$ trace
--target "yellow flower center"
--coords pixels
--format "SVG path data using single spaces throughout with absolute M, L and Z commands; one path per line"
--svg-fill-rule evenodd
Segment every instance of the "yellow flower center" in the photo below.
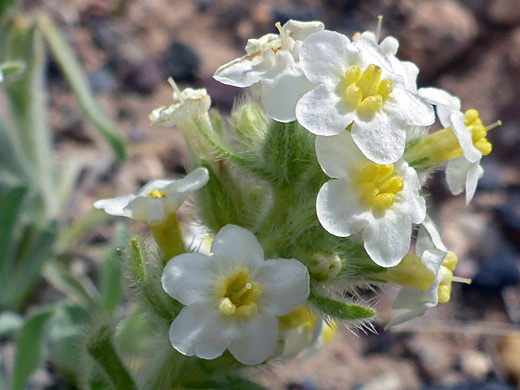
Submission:
M 249 269 L 246 267 L 236 267 L 232 274 L 226 277 L 223 276 L 219 277 L 215 285 L 216 294 L 219 300 L 218 306 L 220 311 L 226 315 L 234 315 L 246 317 L 252 317 L 258 310 L 255 300 L 263 293 L 260 283 L 249 281 Z
M 412 255 L 406 255 L 403 259 L 400 264 L 394 267 L 387 269 L 385 279 L 389 282 L 405 286 L 413 287 L 426 292 L 436 278 L 423 264 L 420 257 Z M 453 251 L 449 251 L 442 263 L 439 272 L 442 276 L 438 290 L 438 299 L 439 303 L 447 303 L 450 299 L 452 287 L 452 282 L 470 283 L 470 280 L 453 276 L 453 272 L 458 262 L 458 257 Z
M 368 163 L 360 169 L 358 171 L 354 181 L 361 198 L 362 203 L 373 209 L 383 210 L 392 206 L 395 202 L 397 193 L 403 190 L 404 186 L 404 179 L 396 174 L 393 169 L 393 164 L 385 165 L 381 165 L 372 163 Z
M 474 109 L 470 109 L 464 114 L 465 124 L 468 129 L 472 135 L 472 140 L 474 145 L 482 154 L 484 156 L 488 155 L 492 149 L 492 144 L 486 139 L 487 133 L 486 128 L 479 117 L 478 111 Z
M 435 132 L 427 137 L 417 148 L 416 153 L 412 153 L 412 156 L 408 156 L 409 159 L 419 159 L 423 157 L 428 157 L 431 163 L 436 164 L 458 158 L 464 155 L 457 138 L 451 127 L 449 127 Z M 489 126 L 484 126 L 479 116 L 478 110 L 470 109 L 464 115 L 465 125 L 472 136 L 472 141 L 475 147 L 485 156 L 489 154 L 492 150 L 492 144 L 486 139 L 487 132 L 496 127 L 501 125 L 501 120 Z
M 279 323 L 279 329 L 283 331 L 293 329 L 300 327 L 304 327 L 307 329 L 312 330 L 318 318 L 312 312 L 307 309 L 305 303 L 294 310 L 282 316 L 278 317 Z
M 150 198 L 156 199 L 160 199 L 166 197 L 168 193 L 168 191 L 164 191 L 160 192 L 160 191 L 156 189 L 149 192 L 148 192 L 147 196 Z
M 389 79 L 385 79 L 381 80 L 382 69 L 374 64 L 370 64 L 362 73 L 360 67 L 354 64 L 350 66 L 345 73 L 344 80 L 344 97 L 347 107 L 352 110 L 356 110 L 359 116 L 364 119 L 370 119 L 378 110 L 382 108 L 386 98 L 390 95 L 393 90 L 393 82 Z

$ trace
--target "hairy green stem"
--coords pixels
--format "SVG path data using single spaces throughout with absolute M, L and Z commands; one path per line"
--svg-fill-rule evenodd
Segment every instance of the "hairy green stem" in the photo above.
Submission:
M 118 390 L 138 390 L 132 378 L 124 366 L 111 342 L 111 330 L 106 326 L 101 326 L 93 337 L 89 341 L 87 348 L 89 354 L 97 363 L 99 365 L 110 381 L 113 387 Z

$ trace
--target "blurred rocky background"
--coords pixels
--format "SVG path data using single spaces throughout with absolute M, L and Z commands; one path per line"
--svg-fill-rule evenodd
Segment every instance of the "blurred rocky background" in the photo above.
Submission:
M 444 88 L 462 99 L 463 109 L 478 108 L 485 125 L 501 119 L 504 124 L 490 133 L 489 138 L 495 148 L 483 161 L 485 173 L 473 203 L 465 208 L 463 196 L 451 197 L 440 173 L 429 184 L 432 194 L 433 216 L 444 232 L 445 243 L 460 256 L 458 275 L 474 279 L 471 286 L 455 285 L 452 301 L 429 312 L 426 317 L 385 332 L 382 325 L 392 316 L 391 302 L 397 291 L 390 288 L 378 304 L 381 320 L 377 325 L 378 335 L 339 331 L 335 340 L 314 354 L 308 353 L 293 360 L 266 367 L 259 376 L 261 381 L 274 389 L 311 390 L 323 389 L 382 390 L 418 389 L 429 390 L 514 390 L 520 383 L 520 289 L 519 285 L 520 201 L 520 0 L 165 0 L 26 0 L 31 11 L 45 10 L 56 20 L 79 55 L 93 89 L 128 141 L 130 161 L 118 167 L 110 153 L 84 121 L 58 67 L 50 60 L 47 70 L 56 150 L 60 162 L 72 154 L 87 162 L 68 214 L 71 219 L 90 210 L 95 199 L 134 191 L 149 180 L 185 173 L 186 160 L 183 141 L 176 129 L 150 128 L 146 117 L 153 108 L 170 103 L 172 91 L 166 80 L 170 75 L 180 84 L 208 88 L 215 108 L 227 113 L 242 90 L 218 84 L 211 76 L 217 67 L 241 55 L 247 39 L 275 31 L 274 22 L 292 19 L 324 21 L 327 28 L 351 35 L 359 30 L 375 29 L 378 15 L 384 15 L 383 36 L 392 35 L 400 39 L 399 57 L 417 62 L 420 68 L 419 85 Z M 45 367 L 35 378 L 32 389 L 66 389 L 51 367 Z M 95 231 L 83 246 L 85 272 L 94 272 L 87 250 L 89 242 L 111 239 L 112 230 Z M 10 345 L 0 345 L 8 365 Z

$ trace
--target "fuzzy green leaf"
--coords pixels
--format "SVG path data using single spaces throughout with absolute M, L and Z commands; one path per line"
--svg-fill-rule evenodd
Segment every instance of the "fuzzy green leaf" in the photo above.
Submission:
M 75 96 L 79 103 L 84 113 L 91 123 L 97 128 L 100 133 L 111 146 L 114 152 L 119 160 L 124 160 L 126 156 L 126 149 L 123 139 L 117 133 L 116 127 L 104 112 L 90 90 L 86 76 L 74 54 L 72 49 L 63 36 L 55 24 L 47 17 L 42 15 L 39 20 L 39 25 L 51 49 L 53 55 L 63 71 Z
M 51 309 L 46 309 L 34 314 L 28 318 L 20 332 L 17 342 L 17 347 L 14 365 L 12 384 L 12 390 L 23 390 L 27 381 L 30 376 L 42 361 L 42 346 L 45 335 L 46 326 L 53 313 Z
M 353 304 L 337 301 L 328 297 L 317 295 L 312 292 L 309 296 L 309 300 L 326 315 L 339 320 L 348 321 L 361 321 L 371 319 L 376 316 L 376 311 L 371 308 Z

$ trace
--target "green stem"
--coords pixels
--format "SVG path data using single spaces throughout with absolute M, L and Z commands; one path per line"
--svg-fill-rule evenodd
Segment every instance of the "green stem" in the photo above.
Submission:
M 170 323 L 174 320 L 176 313 L 180 312 L 181 306 L 177 301 L 171 300 L 176 303 L 176 307 L 168 307 L 168 304 L 163 301 L 164 291 L 158 291 L 157 288 L 163 289 L 160 285 L 158 286 L 148 282 L 146 275 L 141 248 L 136 238 L 131 240 L 132 254 L 132 269 L 134 277 L 139 281 L 142 286 L 145 299 L 158 316 Z
M 185 249 L 182 235 L 182 231 L 176 214 L 172 214 L 165 222 L 157 226 L 149 226 L 154 238 L 160 249 L 162 257 L 163 263 L 165 265 L 175 256 L 185 253 Z
M 107 326 L 101 326 L 94 336 L 89 341 L 87 348 L 89 354 L 99 365 L 109 379 L 114 388 L 118 390 L 137 390 L 135 383 L 121 361 L 110 340 L 111 332 Z

